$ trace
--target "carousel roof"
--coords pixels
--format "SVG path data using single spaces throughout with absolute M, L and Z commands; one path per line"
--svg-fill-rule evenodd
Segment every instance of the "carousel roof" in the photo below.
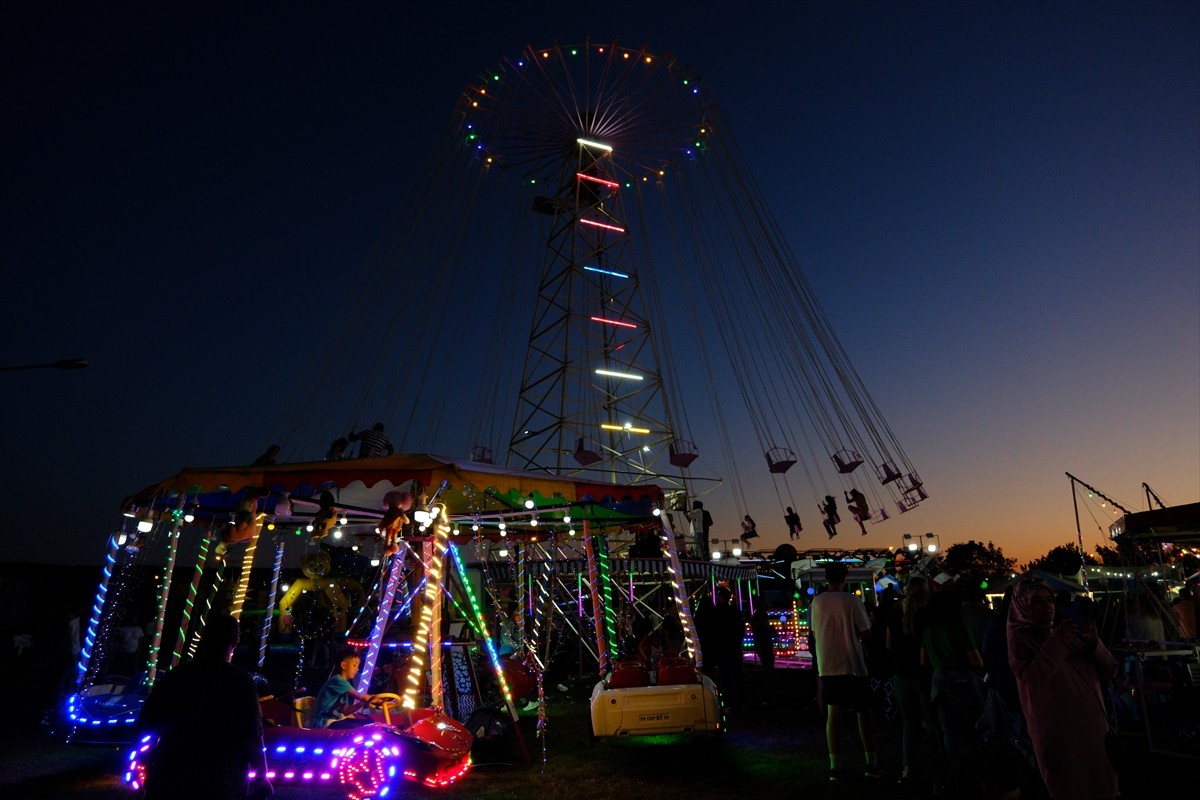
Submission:
M 653 484 L 621 485 L 575 480 L 569 476 L 513 470 L 485 463 L 464 461 L 428 454 L 400 454 L 384 457 L 261 465 L 218 467 L 189 467 L 126 498 L 123 507 L 169 509 L 186 505 L 208 516 L 232 511 L 243 497 L 252 492 L 259 494 L 259 509 L 268 513 L 284 498 L 296 505 L 296 516 L 304 516 L 306 506 L 314 511 L 321 492 L 330 491 L 338 509 L 374 516 L 383 515 L 383 496 L 397 488 L 419 487 L 432 494 L 445 483 L 437 502 L 444 504 L 449 517 L 495 516 L 526 511 L 526 500 L 532 498 L 538 515 L 548 521 L 570 514 L 573 519 L 615 523 L 652 520 L 660 492 Z

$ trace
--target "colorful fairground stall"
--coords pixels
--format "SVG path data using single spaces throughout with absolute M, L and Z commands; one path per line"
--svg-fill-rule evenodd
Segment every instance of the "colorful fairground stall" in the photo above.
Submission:
M 1132 741 L 1143 740 L 1149 751 L 1200 760 L 1200 653 L 1195 636 L 1179 624 L 1175 606 L 1181 600 L 1180 593 L 1186 586 L 1193 595 L 1200 586 L 1200 574 L 1180 574 L 1180 564 L 1193 564 L 1200 555 L 1200 502 L 1125 514 L 1110 526 L 1110 538 L 1131 565 L 1118 571 L 1120 577 L 1094 580 L 1092 585 L 1106 584 L 1128 609 L 1141 608 L 1163 620 L 1163 639 L 1117 638 L 1112 649 L 1121 667 L 1112 698 L 1116 726 L 1123 738 Z M 1195 622 L 1194 600 L 1190 611 Z
M 714 590 L 717 582 L 752 581 L 754 570 L 682 559 L 655 486 L 613 486 L 422 455 L 277 465 L 184 470 L 127 498 L 118 528 L 106 540 L 104 571 L 87 621 L 75 692 L 63 711 L 75 741 L 133 742 L 142 701 L 159 675 L 193 656 L 208 616 L 226 611 L 242 621 L 242 649 L 235 662 L 262 671 L 267 652 L 289 636 L 302 664 L 306 641 L 321 638 L 364 650 L 358 689 L 390 695 L 372 729 L 352 737 L 309 729 L 312 702 L 288 692 L 264 699 L 271 779 L 282 783 L 343 784 L 354 798 L 382 795 L 396 776 L 442 786 L 462 775 L 470 766 L 471 734 L 463 724 L 485 701 L 485 685 L 511 720 L 518 718 L 517 700 L 538 708 L 540 736 L 544 725 L 543 673 L 556 655 L 573 646 L 579 670 L 597 670 L 593 717 L 597 736 L 719 729 L 722 723 L 718 690 L 697 669 L 701 656 L 689 594 Z M 631 655 L 625 628 L 633 618 L 678 632 L 680 648 L 643 686 L 631 686 L 621 666 Z M 145 659 L 127 674 L 115 674 L 114 643 L 137 598 L 154 594 Z M 136 787 L 150 741 L 139 741 L 130 757 L 127 782 Z M 336 565 L 348 558 L 367 568 L 352 578 Z M 304 575 L 286 582 L 284 565 L 298 563 Z

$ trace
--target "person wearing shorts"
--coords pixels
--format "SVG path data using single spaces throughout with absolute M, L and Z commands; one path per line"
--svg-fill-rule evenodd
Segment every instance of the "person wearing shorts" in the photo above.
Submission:
M 830 763 L 830 781 L 837 781 L 845 777 L 840 762 L 841 719 L 844 711 L 855 712 L 866 759 L 865 776 L 882 777 L 875 750 L 873 721 L 871 715 L 871 696 L 862 639 L 870 634 L 871 624 L 864 605 L 858 597 L 846 591 L 847 566 L 843 563 L 835 562 L 825 566 L 829 590 L 814 598 L 810 611 L 810 623 L 815 640 L 816 658 L 822 698 L 827 708 L 826 734 Z

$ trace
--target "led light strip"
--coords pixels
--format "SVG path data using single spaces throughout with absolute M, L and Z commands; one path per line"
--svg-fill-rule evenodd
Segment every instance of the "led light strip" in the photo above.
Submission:
M 586 219 L 579 219 L 578 221 L 583 224 L 608 230 L 614 231 L 620 233 L 625 233 L 625 228 L 610 224 Z
M 637 324 L 622 321 L 609 319 L 601 317 L 593 316 L 589 319 L 593 321 L 618 326 L 633 329 L 637 329 Z
M 613 431 L 622 431 L 631 433 L 646 434 L 652 433 L 649 429 L 630 426 L 631 425 L 623 426 L 605 423 L 600 425 L 601 429 Z
M 619 278 L 631 278 L 629 274 L 624 273 L 592 266 L 583 266 L 582 270 L 608 275 Z
M 613 189 L 619 189 L 619 183 L 600 178 L 582 173 L 577 173 L 577 178 L 588 181 L 600 184 Z
M 633 373 L 625 373 L 602 369 L 594 370 L 595 374 L 611 377 L 639 381 L 644 380 L 644 376 Z
M 178 665 L 186 642 L 194 608 L 195 601 L 206 564 L 212 540 L 205 534 L 201 539 L 193 578 L 187 593 L 178 631 L 171 658 L 169 668 L 173 668 Z
M 611 146 L 601 143 L 581 138 L 577 138 L 576 142 L 586 147 L 593 147 L 611 153 L 613 149 Z

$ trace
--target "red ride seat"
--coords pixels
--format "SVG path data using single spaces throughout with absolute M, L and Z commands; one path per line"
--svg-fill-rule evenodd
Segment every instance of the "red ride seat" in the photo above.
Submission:
M 609 689 L 616 689 L 641 687 L 650 685 L 649 676 L 645 666 L 639 661 L 621 661 L 616 664 L 608 680 Z
M 697 671 L 691 663 L 683 658 L 671 658 L 665 657 L 660 660 L 657 672 L 657 685 L 693 684 L 700 682 Z

